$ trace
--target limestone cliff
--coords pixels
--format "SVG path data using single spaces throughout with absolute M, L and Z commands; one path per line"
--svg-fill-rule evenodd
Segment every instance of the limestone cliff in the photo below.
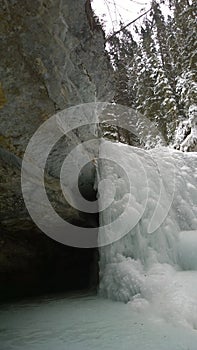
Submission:
M 95 21 L 91 7 L 90 0 L 13 0 L 9 1 L 1 0 L 0 13 L 1 46 L 0 91 L 0 196 L 1 207 L 0 220 L 1 237 L 0 242 L 0 285 L 4 287 L 1 293 L 6 294 L 9 288 L 16 288 L 17 284 L 21 284 L 21 288 L 39 289 L 41 279 L 48 285 L 58 285 L 60 276 L 65 279 L 64 285 L 74 287 L 78 284 L 84 285 L 84 281 L 89 278 L 85 270 L 91 269 L 91 263 L 94 259 L 94 252 L 76 250 L 56 244 L 37 229 L 30 218 L 24 204 L 21 192 L 20 177 L 20 168 L 23 155 L 30 138 L 41 124 L 56 112 L 65 108 L 82 103 L 97 101 L 105 101 L 111 98 L 113 89 L 112 72 L 109 61 L 104 49 L 104 34 L 99 24 Z M 84 219 L 79 213 L 68 206 L 61 204 L 59 209 L 69 221 L 85 226 Z M 77 134 L 71 133 L 70 137 L 71 143 L 76 141 Z M 68 145 L 68 140 L 65 140 L 64 147 Z M 52 177 L 56 169 L 51 169 Z M 52 272 L 50 280 L 48 277 L 52 268 Z

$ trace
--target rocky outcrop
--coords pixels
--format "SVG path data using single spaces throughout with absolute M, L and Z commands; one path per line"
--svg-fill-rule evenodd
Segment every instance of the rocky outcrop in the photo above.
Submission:
M 175 141 L 173 147 L 184 152 L 196 152 L 197 150 L 197 106 L 193 104 L 189 108 L 188 115 L 188 119 L 181 121 L 178 126 L 176 130 L 175 137 Z
M 16 285 L 20 285 L 18 295 L 23 288 L 31 289 L 38 288 L 42 281 L 49 281 L 47 276 L 51 276 L 51 283 L 55 285 L 61 284 L 60 275 L 65 288 L 77 287 L 77 281 L 90 280 L 88 276 L 81 278 L 87 271 L 91 271 L 96 252 L 92 250 L 74 250 L 54 242 L 39 231 L 32 221 L 25 207 L 21 192 L 20 177 L 20 171 L 22 158 L 27 145 L 32 135 L 42 123 L 57 112 L 71 106 L 94 101 L 105 101 L 110 99 L 113 93 L 113 84 L 110 64 L 104 49 L 104 34 L 99 24 L 95 21 L 89 0 L 41 0 L 27 1 L 14 0 L 10 1 L 1 0 L 0 12 L 1 44 L 1 53 L 0 116 L 0 184 L 1 188 L 0 195 L 1 208 L 0 219 L 1 238 L 0 243 L 0 285 L 4 286 L 3 295 L 12 290 L 15 294 Z M 69 207 L 64 201 L 56 203 L 56 198 L 61 197 L 60 190 L 55 187 L 56 196 L 52 193 L 52 197 L 59 212 L 69 221 L 82 226 L 94 225 L 95 219 L 88 223 L 88 217 Z M 59 148 L 64 154 L 83 138 L 83 132 L 71 132 L 68 138 L 61 141 Z M 56 185 L 58 175 L 56 166 L 51 160 L 50 173 L 52 186 L 50 190 L 53 192 L 53 178 Z M 79 287 L 84 283 L 79 282 Z

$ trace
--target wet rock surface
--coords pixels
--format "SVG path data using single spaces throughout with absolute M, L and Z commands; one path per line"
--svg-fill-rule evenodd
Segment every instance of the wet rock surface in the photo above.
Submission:
M 9 2 L 2 0 L 0 10 L 1 26 L 0 111 L 0 201 L 0 282 L 1 288 L 0 295 L 18 295 L 36 293 L 40 290 L 80 288 L 95 284 L 97 277 L 97 252 L 93 249 L 76 249 L 64 246 L 50 239 L 38 229 L 32 221 L 25 207 L 21 191 L 21 164 L 24 152 L 30 139 L 40 125 L 60 110 L 83 103 L 108 100 L 112 96 L 113 82 L 109 61 L 104 49 L 104 35 L 98 23 L 94 20 L 89 1 L 81 0 L 52 0 L 48 1 L 36 0 L 32 2 L 15 0 Z M 70 207 L 61 197 L 61 190 L 58 184 L 57 153 L 63 156 L 79 143 L 89 136 L 82 129 L 82 133 L 72 132 L 62 140 L 57 149 L 50 156 L 49 167 L 50 183 L 48 194 L 52 199 L 54 205 L 63 218 L 74 224 L 84 227 L 94 226 L 97 221 L 97 217 L 90 219 L 85 215 Z M 84 176 L 82 180 L 83 188 L 92 188 L 92 184 L 84 185 Z

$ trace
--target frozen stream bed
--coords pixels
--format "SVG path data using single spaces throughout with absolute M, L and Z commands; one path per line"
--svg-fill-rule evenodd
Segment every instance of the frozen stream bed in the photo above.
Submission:
M 133 310 L 130 304 L 103 299 L 95 295 L 79 294 L 78 295 L 41 298 L 24 302 L 5 304 L 1 305 L 0 322 L 0 349 L 3 350 L 46 350 L 105 350 L 109 349 L 118 350 L 193 350 L 197 350 L 197 331 L 180 325 L 167 322 L 158 317 L 152 312 L 138 312 Z
M 98 242 L 99 248 L 99 269 L 100 273 L 99 288 L 99 296 L 83 294 L 47 297 L 24 302 L 1 305 L 0 322 L 0 350 L 141 350 L 197 350 L 197 181 L 197 153 L 186 154 L 166 148 L 159 148 L 147 151 L 128 146 L 103 141 L 100 146 L 100 159 L 106 160 L 98 165 L 98 184 L 100 221 Z

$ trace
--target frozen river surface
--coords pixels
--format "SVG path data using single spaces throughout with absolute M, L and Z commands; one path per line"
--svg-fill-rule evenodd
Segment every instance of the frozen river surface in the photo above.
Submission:
M 197 331 L 193 329 L 184 327 L 180 325 L 174 325 L 161 319 L 152 313 L 145 313 L 134 311 L 130 305 L 115 301 L 107 300 L 94 295 L 82 294 L 69 296 L 47 297 L 24 302 L 20 302 L 1 305 L 0 322 L 0 349 L 3 350 L 70 350 L 109 350 L 107 349 L 119 350 L 197 350 Z

